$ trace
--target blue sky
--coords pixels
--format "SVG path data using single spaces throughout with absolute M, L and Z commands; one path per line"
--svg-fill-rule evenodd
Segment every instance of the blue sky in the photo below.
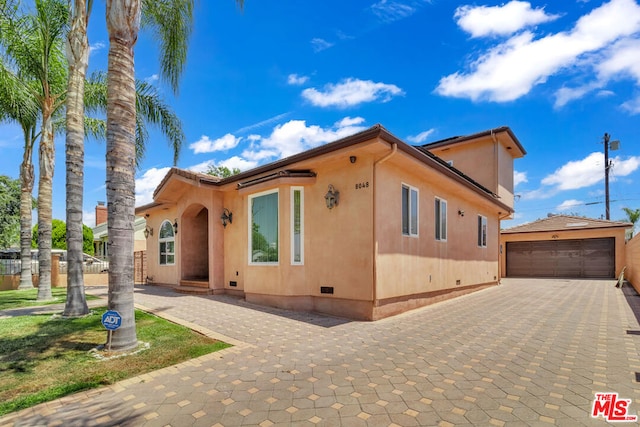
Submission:
M 640 4 L 634 0 L 568 0 L 560 2 L 519 1 L 371 0 L 304 2 L 285 0 L 274 2 L 247 0 L 242 11 L 232 1 L 197 1 L 194 29 L 186 68 L 177 97 L 158 78 L 157 50 L 150 34 L 142 32 L 136 47 L 136 77 L 156 83 L 182 120 L 186 136 L 178 167 L 204 172 L 210 164 L 245 170 L 334 140 L 379 123 L 407 143 L 421 144 L 509 125 L 529 154 L 516 161 L 516 217 L 502 224 L 506 228 L 559 212 L 599 218 L 604 212 L 604 184 L 603 133 L 620 142 L 620 150 L 611 152 L 611 219 L 624 219 L 621 207 L 640 208 Z M 136 205 L 150 203 L 152 192 L 172 164 L 172 152 L 160 134 L 154 131 L 136 179 Z M 105 199 L 105 142 L 86 141 L 84 223 L 94 226 L 94 204 Z M 90 70 L 106 69 L 108 41 L 104 20 L 104 2 L 96 0 L 90 26 Z M 0 173 L 17 178 L 23 142 L 19 128 L 5 124 L 0 127 Z M 64 137 L 56 137 L 56 165 L 54 181 L 54 218 L 65 219 Z

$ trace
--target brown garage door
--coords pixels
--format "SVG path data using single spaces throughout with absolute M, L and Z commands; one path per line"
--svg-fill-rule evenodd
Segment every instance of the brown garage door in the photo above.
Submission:
M 615 278 L 615 238 L 600 238 L 598 239 L 508 242 L 506 246 L 507 276 L 512 277 L 560 277 L 583 278 Z

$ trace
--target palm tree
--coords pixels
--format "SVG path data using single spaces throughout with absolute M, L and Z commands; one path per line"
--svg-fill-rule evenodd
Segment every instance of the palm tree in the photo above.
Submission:
M 108 62 L 107 137 L 107 179 L 107 198 L 108 220 L 107 229 L 111 244 L 109 250 L 110 256 L 108 308 L 120 312 L 123 325 L 112 333 L 111 346 L 114 350 L 123 350 L 137 346 L 137 337 L 135 327 L 133 295 L 133 249 L 134 245 L 133 234 L 135 199 L 135 132 L 136 128 L 134 62 L 133 47 L 138 37 L 143 0 L 107 0 L 107 26 L 110 39 Z M 170 82 L 175 90 L 186 58 L 186 47 L 191 28 L 193 0 L 171 0 L 153 1 L 149 0 L 143 4 L 151 14 L 144 22 L 153 28 L 160 37 L 162 46 L 162 76 Z
M 633 224 L 633 227 L 631 231 L 631 237 L 633 237 L 636 225 L 640 219 L 640 209 L 633 209 L 626 207 L 621 208 L 623 209 L 627 216 L 628 221 Z
M 67 89 L 66 120 L 66 188 L 67 260 L 67 296 L 63 315 L 69 317 L 81 316 L 89 313 L 84 290 L 83 261 L 83 231 L 82 214 L 84 181 L 84 113 L 85 77 L 88 66 L 89 48 L 87 33 L 87 27 L 92 4 L 91 0 L 87 3 L 83 0 L 74 0 L 71 12 L 71 23 L 67 38 L 68 84 Z
M 28 78 L 24 76 L 19 76 L 12 70 L 8 68 L 4 61 L 0 61 L 0 121 L 10 121 L 18 123 L 23 130 L 24 142 L 24 153 L 19 175 L 21 187 L 20 204 L 20 235 L 21 257 L 21 277 L 18 289 L 33 289 L 31 270 L 31 242 L 32 210 L 34 206 L 34 201 L 32 195 L 34 176 L 34 169 L 32 159 L 34 143 L 37 137 L 36 130 L 36 125 L 38 118 L 38 106 L 27 87 L 31 82 L 22 81 L 21 77 Z M 12 15 L 10 9 L 3 9 L 0 15 L 0 35 L 5 34 L 10 30 L 6 27 L 11 24 L 11 19 L 6 19 Z M 4 44 L 7 40 L 3 39 L 0 44 Z
M 28 92 L 37 105 L 41 121 L 39 152 L 38 222 L 38 236 L 40 275 L 37 300 L 51 300 L 51 254 L 52 184 L 54 164 L 53 118 L 55 113 L 64 101 L 66 71 L 63 66 L 64 49 L 60 36 L 66 32 L 67 8 L 57 0 L 35 0 L 33 14 L 20 15 L 17 2 L 2 2 L 2 34 L 0 40 L 4 49 L 5 59 L 11 63 L 12 67 L 4 67 L 8 70 L 15 70 L 16 82 L 23 82 L 23 90 Z M 22 124 L 25 137 L 25 153 L 21 170 L 23 192 L 29 194 L 29 202 L 33 183 L 32 148 L 35 141 L 35 122 L 26 121 Z M 26 275 L 29 274 L 30 261 L 26 261 L 26 249 L 24 245 L 26 218 L 21 219 L 21 257 L 25 259 L 25 272 L 21 278 L 21 284 L 28 287 Z M 22 210 L 26 210 L 31 204 L 24 201 Z

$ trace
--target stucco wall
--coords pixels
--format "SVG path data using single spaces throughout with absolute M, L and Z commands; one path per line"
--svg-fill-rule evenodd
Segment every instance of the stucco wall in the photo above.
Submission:
M 496 193 L 498 193 L 498 158 L 496 155 L 496 144 L 488 136 L 483 139 L 429 150 L 434 154 L 446 161 L 453 161 L 453 166 L 471 177 L 477 182 Z M 482 158 L 482 162 L 477 160 Z
M 147 241 L 147 273 L 150 283 L 173 284 L 178 284 L 178 264 L 170 265 L 159 265 L 159 246 L 158 241 L 161 224 L 166 220 L 172 223 L 177 216 L 175 206 L 165 210 L 154 211 L 147 220 L 147 225 L 153 229 L 153 236 L 150 235 Z M 179 238 L 176 241 L 176 253 L 180 253 L 180 243 Z
M 370 182 L 370 169 L 372 157 L 363 152 L 355 152 L 319 159 L 312 169 L 318 174 L 315 179 L 299 182 L 295 180 L 276 180 L 244 189 L 225 193 L 224 205 L 233 212 L 233 224 L 228 225 L 224 233 L 225 288 L 243 290 L 247 294 L 292 296 L 321 296 L 335 299 L 372 300 L 372 241 L 371 186 L 357 189 L 355 184 Z M 279 210 L 279 260 L 277 265 L 257 265 L 249 262 L 249 197 L 258 193 L 278 190 Z M 304 265 L 292 265 L 291 246 L 291 187 L 302 187 L 304 202 L 303 208 L 304 232 Z M 325 198 L 330 183 L 340 194 L 339 205 L 330 210 L 326 207 Z M 321 287 L 333 287 L 333 294 L 321 294 Z M 349 154 L 357 154 L 357 163 L 350 163 Z M 237 283 L 236 287 L 229 286 L 232 281 Z
M 630 240 L 626 244 L 625 260 L 626 264 L 625 277 L 634 287 L 640 293 L 640 235 L 636 235 Z
M 501 234 L 501 244 L 503 248 L 503 252 L 501 256 L 501 267 L 502 277 L 506 277 L 506 242 L 525 241 L 564 240 L 598 238 L 604 238 L 611 237 L 615 238 L 615 275 L 618 276 L 625 264 L 625 229 L 621 228 L 602 228 L 600 229 L 572 230 L 523 233 Z
M 479 196 L 458 187 L 438 173 L 403 166 L 403 158 L 383 164 L 378 171 L 376 179 L 378 220 L 377 292 L 375 298 L 382 300 L 407 295 L 421 294 L 498 282 L 498 214 L 495 207 L 484 205 Z M 403 235 L 401 227 L 401 184 L 407 184 L 418 189 L 419 203 L 419 232 L 417 237 Z M 435 240 L 435 197 L 447 200 L 447 241 Z M 478 215 L 486 216 L 487 220 L 487 247 L 479 247 L 477 242 L 478 224 Z M 420 171 L 412 174 L 408 171 Z

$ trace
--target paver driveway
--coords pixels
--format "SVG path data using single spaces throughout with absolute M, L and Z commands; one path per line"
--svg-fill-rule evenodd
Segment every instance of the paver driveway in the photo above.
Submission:
M 225 296 L 206 297 L 177 294 L 166 288 L 137 287 L 135 302 L 166 316 L 223 334 L 238 345 L 233 348 L 98 390 L 82 393 L 0 419 L 0 425 L 100 425 L 171 426 L 310 425 L 378 426 L 487 425 L 607 425 L 603 418 L 592 419 L 590 413 L 595 392 L 617 392 L 621 398 L 632 399 L 630 414 L 640 411 L 640 385 L 635 378 L 640 369 L 640 329 L 636 315 L 640 317 L 640 299 L 632 288 L 616 289 L 613 281 L 509 279 L 499 286 L 376 322 L 353 322 L 326 316 L 267 309 Z

